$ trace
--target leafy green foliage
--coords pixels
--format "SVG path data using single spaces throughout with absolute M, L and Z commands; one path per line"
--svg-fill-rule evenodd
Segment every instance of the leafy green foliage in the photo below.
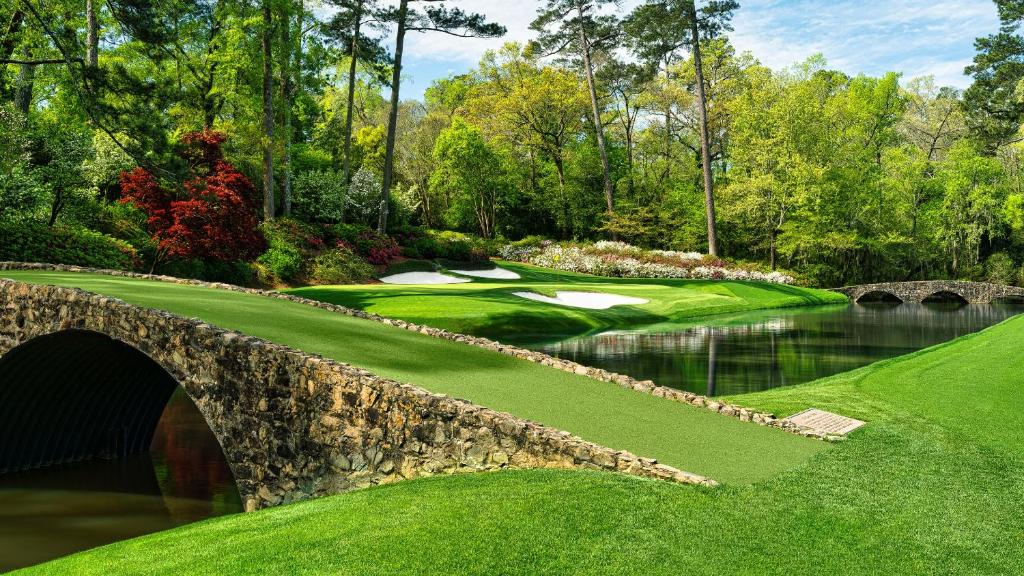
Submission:
M 593 241 L 614 236 L 649 249 L 708 251 L 702 168 L 709 165 L 718 212 L 717 241 L 725 257 L 783 267 L 822 285 L 944 277 L 985 278 L 988 258 L 1003 251 L 1016 263 L 1024 259 L 1024 145 L 1017 142 L 1024 109 L 1018 94 L 1024 70 L 1021 0 L 996 0 L 1001 26 L 977 41 L 970 88 L 964 93 L 926 78 L 849 76 L 816 57 L 787 69 L 771 70 L 736 49 L 727 37 L 736 1 L 651 0 L 640 2 L 628 14 L 609 0 L 544 0 L 533 23 L 538 41 L 488 51 L 475 69 L 434 81 L 420 101 L 400 98 L 402 69 L 383 42 L 399 24 L 404 34 L 442 32 L 464 36 L 500 36 L 503 27 L 447 3 L 416 0 L 388 3 L 372 0 L 330 0 L 337 10 L 323 11 L 301 2 L 269 2 L 271 75 L 265 78 L 261 43 L 252 37 L 264 3 L 96 3 L 99 60 L 84 67 L 75 58 L 87 52 L 82 9 L 58 2 L 1 10 L 3 58 L 57 61 L 30 67 L 0 65 L 0 216 L 94 229 L 129 241 L 144 260 L 162 266 L 171 244 L 140 239 L 128 219 L 109 211 L 122 171 L 139 166 L 176 201 L 226 187 L 223 173 L 214 187 L 196 181 L 196 162 L 176 144 L 184 134 L 219 132 L 229 137 L 222 147 L 232 186 L 272 175 L 277 199 L 290 181 L 295 216 L 307 222 L 347 222 L 382 228 L 419 226 L 513 239 L 536 235 L 567 241 Z M 192 260 L 195 245 L 208 257 L 227 243 L 221 235 L 196 232 L 228 218 L 200 198 L 181 213 L 180 258 Z M 402 244 L 408 256 L 476 258 L 491 247 L 450 248 L 423 234 Z M 703 158 L 697 85 L 703 86 L 709 135 L 707 163 Z M 217 255 L 226 264 L 261 253 L 262 246 L 244 254 Z M 263 80 L 279 85 L 264 112 Z M 396 79 L 394 110 L 385 98 Z M 264 167 L 264 147 L 278 163 Z M 266 217 L 285 213 L 282 201 Z
M 420 228 L 408 227 L 394 228 L 392 232 L 402 247 L 402 255 L 408 258 L 418 259 L 443 260 L 462 262 L 475 262 L 486 261 L 489 254 L 496 254 L 497 251 L 492 243 L 478 237 L 451 231 L 438 231 Z
M 304 262 L 302 253 L 296 248 L 291 246 L 278 246 L 272 245 L 269 249 L 258 257 L 255 262 L 262 267 L 260 271 L 265 273 L 261 278 L 265 283 L 274 284 L 296 281 L 304 272 Z
M 293 183 L 294 207 L 296 216 L 312 222 L 322 222 L 329 223 L 340 222 L 344 216 L 346 201 L 346 188 L 344 184 L 342 175 L 334 172 L 321 170 L 311 170 L 297 174 Z
M 213 282 L 221 282 L 241 286 L 249 286 L 255 283 L 256 272 L 254 264 L 242 261 L 226 262 L 212 260 L 190 259 L 177 259 L 159 263 L 154 272 L 182 278 L 190 278 Z
M 279 218 L 262 224 L 262 230 L 270 248 L 256 259 L 256 273 L 261 283 L 273 285 L 310 283 L 315 284 L 331 284 L 363 281 L 372 277 L 373 269 L 364 258 L 380 259 L 382 264 L 388 262 L 399 250 L 391 238 L 379 235 L 367 227 L 359 225 L 340 224 L 332 227 L 308 224 L 294 218 Z M 357 254 L 353 246 L 358 246 L 361 251 Z
M 256 259 L 260 279 L 270 284 L 277 284 L 301 281 L 305 276 L 311 261 L 319 252 L 327 247 L 323 237 L 323 229 L 289 218 L 280 218 L 263 223 L 261 229 L 269 248 Z
M 88 229 L 64 226 L 51 227 L 39 222 L 24 220 L 0 220 L 0 260 L 67 264 L 108 269 L 132 270 L 140 264 L 135 249 L 128 243 Z
M 364 282 L 373 277 L 374 271 L 373 267 L 353 252 L 342 245 L 333 249 L 326 250 L 318 255 L 313 261 L 310 276 L 311 283 L 318 284 L 344 284 Z
M 985 265 L 986 271 L 986 280 L 990 282 L 999 284 L 1012 285 L 1018 283 L 1018 268 L 1014 263 L 1010 256 L 1002 252 L 994 254 L 988 258 Z
M 479 129 L 471 126 L 461 117 L 456 117 L 450 126 L 440 133 L 435 143 L 433 154 L 437 167 L 429 179 L 432 192 L 448 196 L 451 204 L 447 216 L 455 227 L 475 224 L 483 238 L 493 238 L 495 231 L 496 207 L 506 187 L 506 179 L 500 157 L 488 145 Z

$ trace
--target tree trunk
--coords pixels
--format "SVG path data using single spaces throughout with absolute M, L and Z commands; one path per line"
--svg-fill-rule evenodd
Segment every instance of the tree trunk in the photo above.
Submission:
M 775 272 L 776 268 L 777 242 L 778 231 L 774 228 L 770 233 L 770 270 Z
M 607 212 L 611 215 L 614 211 L 614 190 L 610 173 L 610 166 L 605 143 L 596 90 L 594 74 L 590 54 L 590 45 L 585 30 L 581 24 L 580 32 L 583 60 L 591 104 L 597 142 L 602 163 L 605 196 Z M 582 5 L 578 10 L 580 19 L 583 19 Z
M 212 130 L 216 115 L 216 105 L 211 95 L 212 87 L 204 91 L 204 96 L 202 100 L 203 116 L 203 126 L 205 130 Z M 207 86 L 212 86 L 213 78 L 209 75 Z
M 48 221 L 48 226 L 53 227 L 57 221 L 58 217 L 64 206 L 65 200 L 64 192 L 62 187 L 58 187 L 54 189 L 54 194 L 51 206 L 50 215 Z
M 274 183 L 273 164 L 273 148 L 274 128 L 273 104 L 272 49 L 271 45 L 272 35 L 272 13 L 270 0 L 263 0 L 263 20 L 262 41 L 263 63 L 263 168 L 264 218 L 271 221 L 275 215 Z
M 664 151 L 665 167 L 662 174 L 662 183 L 666 193 L 671 177 L 671 155 L 672 142 L 671 119 L 671 111 L 666 107 L 665 116 L 665 146 Z
M 282 9 L 280 20 L 281 32 L 281 80 L 280 84 L 283 112 L 283 135 L 284 139 L 283 168 L 283 175 L 284 179 L 282 188 L 283 212 L 284 216 L 290 216 L 292 199 L 291 188 L 291 111 L 293 100 L 291 70 L 292 47 L 290 32 L 290 7 L 286 3 Z
M 399 103 L 400 80 L 406 23 L 408 11 L 408 0 L 401 0 L 398 14 L 397 31 L 391 94 L 389 119 L 386 145 L 384 170 L 378 227 L 378 231 L 383 234 L 387 232 L 388 208 L 389 192 L 391 188 Z
M 98 34 L 98 25 L 96 8 L 94 0 L 86 0 L 86 11 L 87 33 L 86 45 L 87 51 L 86 60 L 86 64 L 91 67 L 98 67 L 98 45 L 99 41 Z
M 353 27 L 350 51 L 350 61 L 348 81 L 348 89 L 346 115 L 344 147 L 344 168 L 343 173 L 345 187 L 351 183 L 351 148 L 354 100 L 358 53 L 358 40 L 361 28 L 362 10 L 363 1 L 359 1 L 357 5 Z
M 434 227 L 434 222 L 429 193 L 429 181 L 421 179 L 416 186 L 417 194 L 420 200 L 422 214 L 425 225 L 429 228 Z
M 22 24 L 24 20 L 24 12 L 16 9 L 12 14 L 6 31 L 2 37 L 2 43 L 0 43 L 0 58 L 5 59 L 9 59 L 14 51 Z
M 570 217 L 570 209 L 567 196 L 565 190 L 566 183 L 565 178 L 563 161 L 560 154 L 556 154 L 552 156 L 555 165 L 559 183 L 559 194 L 562 206 L 563 219 L 562 226 L 562 235 L 563 239 L 568 239 L 572 229 Z
M 696 91 L 700 129 L 702 167 L 705 193 L 708 245 L 708 253 L 713 256 L 717 256 L 718 252 L 713 185 L 707 115 L 707 109 L 699 39 L 699 25 L 694 0 L 687 3 L 691 19 L 691 38 L 695 69 Z
M 30 64 L 20 64 L 17 80 L 17 87 L 15 95 L 15 106 L 22 114 L 27 116 L 30 110 L 33 97 L 35 66 Z M 31 51 L 27 46 L 22 49 L 23 59 L 27 61 L 31 60 Z

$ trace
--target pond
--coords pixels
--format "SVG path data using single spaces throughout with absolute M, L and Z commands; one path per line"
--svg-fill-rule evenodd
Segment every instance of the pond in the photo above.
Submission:
M 0 475 L 0 572 L 34 564 L 111 542 L 168 529 L 213 516 L 241 512 L 242 505 L 230 471 L 216 439 L 200 413 L 179 387 L 168 403 L 155 433 L 150 453 L 121 460 L 93 461 L 26 472 Z
M 640 331 L 610 332 L 553 342 L 518 343 L 524 347 L 667 386 L 712 396 L 738 394 L 803 383 L 911 352 L 987 328 L 1024 310 L 1019 304 L 963 305 L 953 303 L 899 304 L 880 302 L 835 306 L 762 311 L 705 319 L 696 325 L 660 325 Z

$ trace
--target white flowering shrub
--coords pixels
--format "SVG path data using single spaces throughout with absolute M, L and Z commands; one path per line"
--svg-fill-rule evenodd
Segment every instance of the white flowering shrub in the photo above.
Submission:
M 704 254 L 697 252 L 685 252 L 661 250 L 650 250 L 647 254 L 668 259 L 677 259 L 684 262 L 699 260 L 704 259 Z
M 794 282 L 793 277 L 777 272 L 765 272 L 730 266 L 722 261 L 694 252 L 648 251 L 620 242 L 601 241 L 589 246 L 545 243 L 540 246 L 527 246 L 505 245 L 500 251 L 501 257 L 506 260 L 524 262 L 543 267 L 565 271 L 611 277 L 754 281 L 787 284 Z
M 627 256 L 638 256 L 642 254 L 642 249 L 620 241 L 599 241 L 593 244 L 592 249 L 594 252 L 606 254 L 615 254 Z
M 348 219 L 354 222 L 372 224 L 381 208 L 381 193 L 382 183 L 376 173 L 364 166 L 354 174 L 345 199 L 345 212 Z
M 509 244 L 502 246 L 499 250 L 499 254 L 502 259 L 510 261 L 527 262 L 531 255 L 541 252 L 543 250 L 538 247 L 520 247 Z

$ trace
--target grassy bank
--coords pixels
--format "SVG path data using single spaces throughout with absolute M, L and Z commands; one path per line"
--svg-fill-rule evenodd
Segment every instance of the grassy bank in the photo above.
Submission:
M 475 278 L 471 283 L 417 286 L 381 284 L 307 287 L 290 290 L 294 294 L 458 332 L 489 337 L 504 341 L 563 337 L 610 329 L 629 329 L 666 322 L 679 322 L 702 316 L 759 309 L 846 302 L 845 297 L 834 293 L 779 284 L 721 281 L 607 278 L 545 269 L 523 264 L 500 262 L 501 266 L 520 274 L 520 280 L 494 280 Z M 648 304 L 613 307 L 607 310 L 589 310 L 535 302 L 513 295 L 518 291 L 530 291 L 552 296 L 559 290 L 603 292 L 647 299 Z
M 805 465 L 756 484 L 703 489 L 598 473 L 533 471 L 431 478 L 272 509 L 249 515 L 217 519 L 106 547 L 47 564 L 25 574 L 403 574 L 773 574 L 1018 574 L 1024 571 L 1024 517 L 1018 511 L 1024 492 L 1024 430 L 1022 382 L 1024 318 L 1016 318 L 986 331 L 932 349 L 806 385 L 741 397 L 742 403 L 787 412 L 812 404 L 869 420 L 869 425 Z
M 718 415 L 707 410 L 691 407 L 478 348 L 278 299 L 235 292 L 168 283 L 105 276 L 67 273 L 11 271 L 0 276 L 33 282 L 72 286 L 119 298 L 137 305 L 158 308 L 246 333 L 371 370 L 380 375 L 473 402 L 574 433 L 590 441 L 654 458 L 683 470 L 707 476 L 723 482 L 752 482 L 781 472 L 826 449 L 822 443 Z

